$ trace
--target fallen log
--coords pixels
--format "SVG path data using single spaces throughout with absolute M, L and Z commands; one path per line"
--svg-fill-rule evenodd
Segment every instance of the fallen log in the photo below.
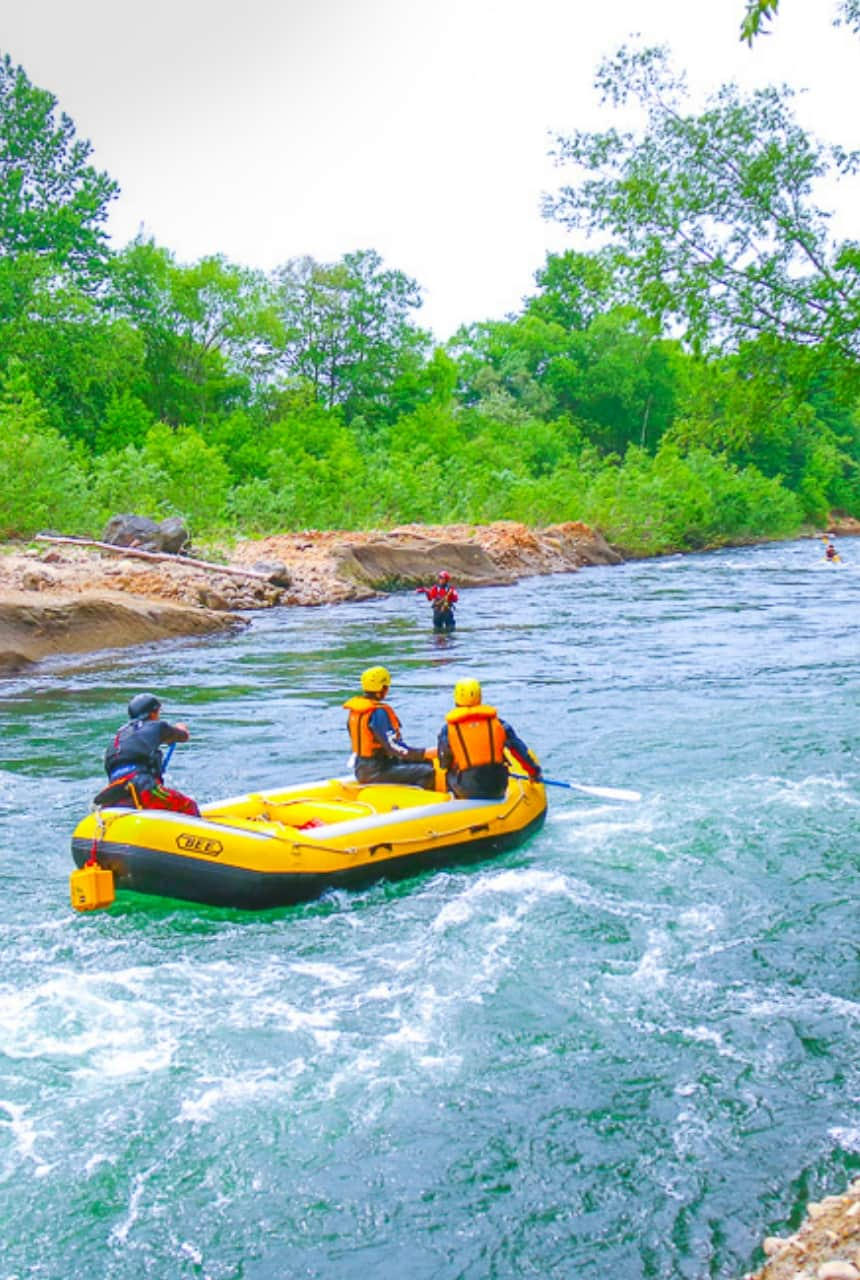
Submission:
M 69 544 L 97 549 L 125 557 L 132 557 L 149 561 L 164 562 L 196 568 L 207 571 L 270 582 L 270 576 L 255 570 L 217 564 L 176 553 L 162 553 L 150 552 L 130 547 L 124 547 L 102 541 L 72 536 L 38 534 L 33 537 L 33 541 L 57 544 Z

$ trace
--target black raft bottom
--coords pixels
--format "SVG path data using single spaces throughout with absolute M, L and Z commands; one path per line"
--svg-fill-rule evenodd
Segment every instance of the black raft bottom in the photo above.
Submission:
M 313 900 L 329 889 L 360 889 L 382 879 L 402 879 L 422 872 L 484 860 L 519 846 L 543 826 L 546 810 L 523 829 L 434 850 L 385 858 L 385 844 L 378 845 L 379 856 L 376 862 L 327 875 L 255 871 L 122 843 L 100 842 L 97 857 L 100 865 L 113 871 L 116 887 L 151 895 L 173 898 L 214 906 L 253 910 L 281 907 Z M 73 838 L 71 855 L 79 869 L 90 858 L 92 840 Z

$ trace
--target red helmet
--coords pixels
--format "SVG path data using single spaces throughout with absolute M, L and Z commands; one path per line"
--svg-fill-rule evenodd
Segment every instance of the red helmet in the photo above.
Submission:
M 443 570 L 438 573 L 438 580 L 446 582 L 450 580 L 450 575 L 447 571 Z

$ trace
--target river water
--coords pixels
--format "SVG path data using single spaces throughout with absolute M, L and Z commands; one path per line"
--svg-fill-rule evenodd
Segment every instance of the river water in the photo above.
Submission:
M 283 1280 L 484 1280 L 488 1277 L 736 1277 L 760 1260 L 759 1240 L 796 1224 L 807 1200 L 841 1188 L 860 1165 L 860 1084 L 857 903 L 859 546 L 840 570 L 821 563 L 817 543 L 799 542 L 617 566 L 465 593 L 453 638 L 434 638 L 426 605 L 407 595 L 365 604 L 261 613 L 241 635 L 148 647 L 59 664 L 0 687 L 2 895 L 0 899 L 0 1279 Z M 348 748 L 341 706 L 366 664 L 386 664 L 408 742 L 433 741 L 457 677 L 471 674 L 543 760 L 548 777 L 641 790 L 640 804 L 611 804 L 552 788 L 547 826 L 524 847 L 495 860 L 256 916 L 126 895 L 109 911 L 78 917 L 68 906 L 69 834 L 100 783 L 100 754 L 132 691 L 150 687 L 164 696 L 166 718 L 188 720 L 194 740 L 173 757 L 170 779 L 202 800 L 343 772 Z

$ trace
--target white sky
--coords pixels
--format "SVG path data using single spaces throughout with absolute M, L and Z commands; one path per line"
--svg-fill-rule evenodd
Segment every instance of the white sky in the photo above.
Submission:
M 782 81 L 809 90 L 796 106 L 803 125 L 825 140 L 860 147 L 856 86 L 860 63 L 860 39 L 830 26 L 835 0 L 784 0 L 772 33 L 749 50 L 737 40 L 744 0 L 364 0 L 147 0 L 23 0 L 0 7 L 0 45 L 36 84 L 51 91 L 94 149 L 94 161 L 121 185 L 109 226 L 117 248 L 142 229 L 186 263 L 219 251 L 235 262 L 269 269 L 303 253 L 328 262 L 353 249 L 372 248 L 420 283 L 426 300 L 417 320 L 445 340 L 460 323 L 501 317 L 518 308 L 547 252 L 574 244 L 566 232 L 540 218 L 540 196 L 564 179 L 547 158 L 551 133 L 605 126 L 592 85 L 596 64 L 635 32 L 670 47 L 698 95 L 733 77 L 747 86 Z M 854 234 L 847 186 L 829 193 L 842 234 Z

